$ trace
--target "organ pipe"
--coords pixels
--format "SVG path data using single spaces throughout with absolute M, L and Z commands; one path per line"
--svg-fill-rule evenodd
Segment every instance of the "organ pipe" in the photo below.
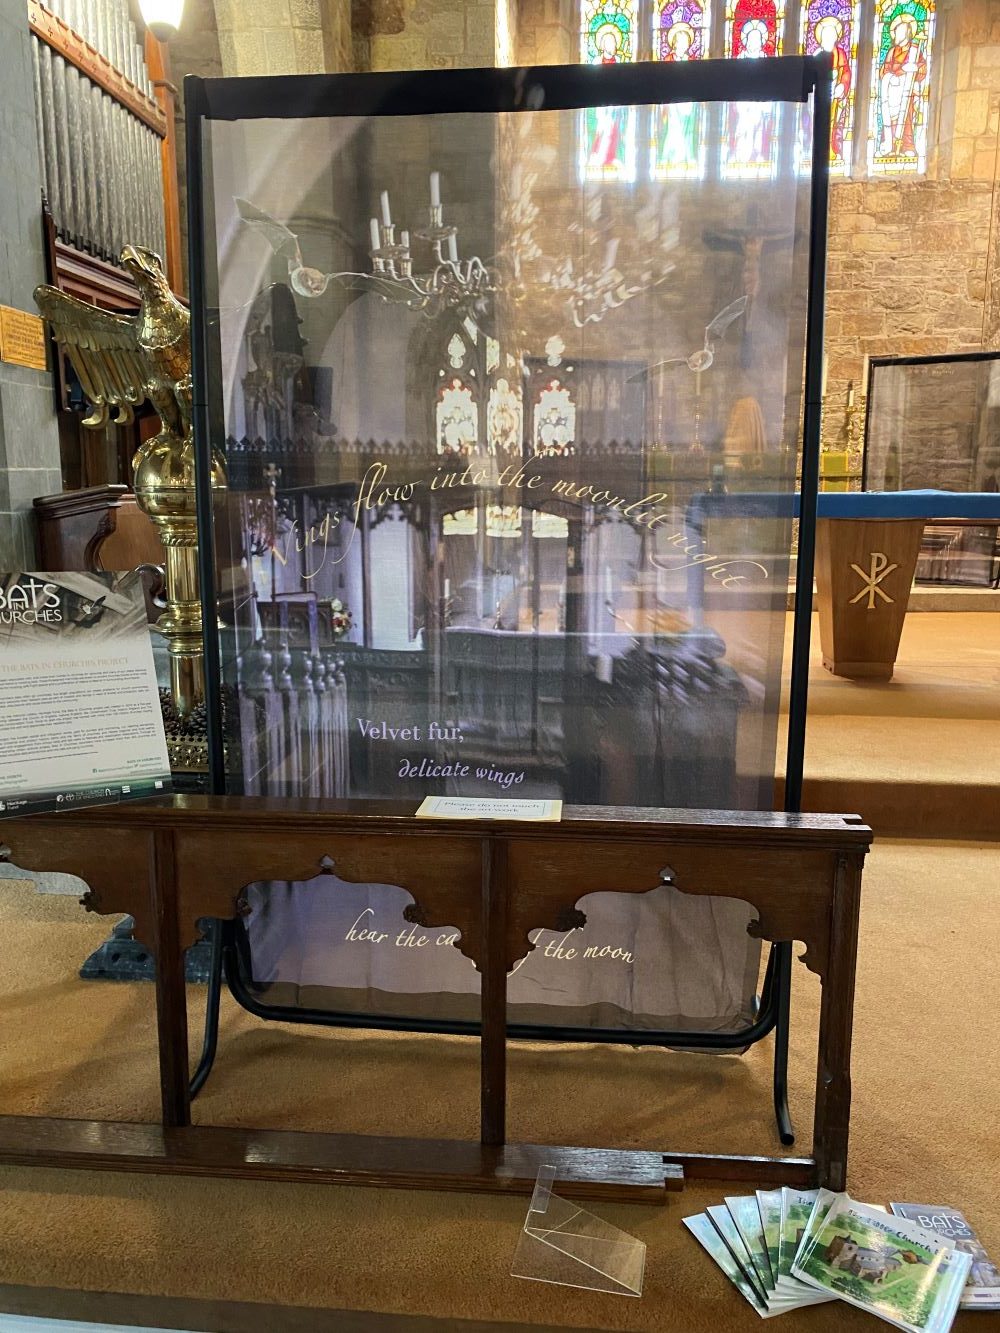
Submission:
M 65 241 L 102 258 L 116 261 L 124 244 L 139 244 L 163 256 L 166 244 L 161 163 L 162 131 L 152 127 L 163 119 L 153 99 L 153 85 L 127 0 L 51 0 L 45 5 L 29 0 L 34 92 L 45 193 L 58 235 Z M 110 79 L 88 74 L 89 51 L 82 47 L 84 58 L 75 63 L 58 50 L 60 43 L 74 43 L 73 34 L 117 72 L 116 86 L 124 79 L 123 101 L 103 86 Z M 47 42 L 40 32 L 55 34 Z

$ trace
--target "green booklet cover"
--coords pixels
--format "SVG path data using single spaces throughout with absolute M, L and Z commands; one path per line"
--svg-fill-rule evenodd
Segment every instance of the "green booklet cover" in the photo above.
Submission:
M 955 1209 L 946 1206 L 893 1202 L 889 1205 L 894 1214 L 907 1219 L 928 1230 L 934 1231 L 971 1256 L 970 1274 L 960 1300 L 961 1309 L 1000 1309 L 1000 1271 L 990 1258 L 962 1213 Z
M 763 1319 L 778 1311 L 770 1311 L 746 1276 L 722 1238 L 719 1232 L 707 1214 L 700 1214 L 682 1219 L 684 1225 L 702 1246 L 745 1299 Z
M 778 1257 L 780 1237 L 781 1209 L 782 1192 L 780 1188 L 772 1191 L 755 1191 L 762 1228 L 767 1246 L 770 1269 L 775 1280 L 778 1276 Z
M 792 1263 L 792 1275 L 820 1290 L 838 1297 L 912 1333 L 945 1333 L 951 1326 L 971 1264 L 971 1258 L 931 1231 L 841 1196 L 832 1205 L 821 1222 L 805 1238 Z
M 775 1281 L 771 1269 L 764 1235 L 756 1199 L 754 1195 L 747 1196 L 726 1196 L 724 1201 L 750 1256 L 757 1276 L 766 1293 L 774 1291 Z
M 792 1273 L 792 1266 L 795 1256 L 804 1237 L 818 1197 L 818 1190 L 798 1190 L 783 1188 L 781 1192 L 781 1210 L 776 1287 L 777 1293 L 796 1298 L 800 1304 L 811 1304 L 833 1299 L 830 1295 L 798 1280 Z
M 706 1214 L 715 1226 L 748 1281 L 753 1288 L 761 1304 L 767 1305 L 767 1289 L 756 1273 L 752 1258 L 727 1207 L 717 1205 L 706 1208 Z

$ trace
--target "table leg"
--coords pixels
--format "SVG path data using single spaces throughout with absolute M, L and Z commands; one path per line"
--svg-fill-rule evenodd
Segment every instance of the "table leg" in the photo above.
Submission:
M 828 962 L 822 984 L 813 1144 L 818 1184 L 836 1191 L 845 1190 L 851 1101 L 851 1080 L 850 1069 L 862 864 L 860 859 L 840 854 L 838 858 L 831 905 Z
M 481 1140 L 484 1145 L 501 1146 L 505 1143 L 507 963 L 507 899 L 506 846 L 503 842 L 486 839 L 483 843 L 481 926 L 483 939 L 483 957 L 481 977 Z
M 151 874 L 155 939 L 153 945 L 156 963 L 156 994 L 162 1115 L 163 1124 L 169 1127 L 188 1126 L 191 1122 L 184 952 L 180 945 L 177 911 L 174 836 L 170 830 L 153 834 Z

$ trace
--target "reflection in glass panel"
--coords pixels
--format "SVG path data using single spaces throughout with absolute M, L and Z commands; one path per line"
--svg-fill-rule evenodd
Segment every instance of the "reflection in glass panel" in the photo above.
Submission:
M 764 102 L 735 102 L 728 105 L 722 128 L 722 176 L 730 178 L 771 178 L 776 174 L 778 163 L 780 107 Z M 760 59 L 782 54 L 785 16 L 784 0 L 727 0 L 725 50 L 727 57 L 737 59 Z
M 658 109 L 652 119 L 650 174 L 653 179 L 671 179 L 681 177 L 702 177 L 705 167 L 704 107 L 698 103 L 681 103 Z M 653 58 L 670 63 L 701 59 L 706 55 L 710 21 L 709 5 L 701 0 L 655 0 L 653 15 Z
M 235 703 L 230 789 L 253 794 L 415 798 L 430 794 L 489 795 L 502 774 L 519 778 L 518 794 L 601 804 L 771 806 L 790 518 L 774 499 L 795 485 L 808 231 L 808 181 L 791 173 L 734 191 L 723 181 L 645 181 L 611 193 L 580 182 L 573 145 L 576 109 L 497 116 L 378 117 L 210 124 L 220 413 L 229 486 L 219 520 L 219 582 L 226 678 Z M 239 201 L 244 199 L 296 235 L 303 262 L 328 280 L 304 285 Z M 463 776 L 427 780 L 422 759 L 467 767 Z M 774 131 L 797 136 L 802 110 L 791 105 Z M 747 491 L 766 498 L 748 510 L 719 511 Z
M 581 178 L 598 181 L 634 182 L 636 176 L 636 111 L 634 107 L 608 106 L 588 109 L 581 114 Z
M 930 55 L 935 19 L 933 0 L 885 0 L 877 5 L 873 49 L 868 138 L 868 165 L 871 174 L 921 173 L 926 170 L 928 102 L 930 89 Z
M 636 110 L 625 107 L 589 108 L 580 115 L 580 170 L 582 179 L 630 182 L 636 177 Z M 586 64 L 612 64 L 635 61 L 636 57 L 637 0 L 582 0 L 581 61 Z
M 859 0 L 809 0 L 802 10 L 802 48 L 805 54 L 814 55 L 824 52 L 830 53 L 833 61 L 831 121 L 830 170 L 835 175 L 850 175 L 852 170 L 859 16 Z M 803 125 L 803 135 L 800 147 L 800 168 L 807 168 L 811 157 L 812 124 L 807 121 Z

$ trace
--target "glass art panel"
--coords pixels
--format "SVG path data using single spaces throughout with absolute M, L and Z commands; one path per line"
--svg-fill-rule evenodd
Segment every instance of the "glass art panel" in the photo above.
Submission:
M 679 103 L 659 109 L 653 118 L 650 160 L 650 173 L 653 180 L 703 176 L 705 167 L 706 128 L 703 117 L 704 105 L 699 103 Z M 653 24 L 653 58 L 668 63 L 677 63 L 705 58 L 710 31 L 709 5 L 698 0 L 662 0 L 654 5 Z
M 784 630 L 800 429 L 810 222 L 810 179 L 791 171 L 732 184 L 688 175 L 595 188 L 579 171 L 579 123 L 652 123 L 665 104 L 545 109 L 468 113 L 209 117 L 204 125 L 209 398 L 226 488 L 216 505 L 216 576 L 229 792 L 278 798 L 329 797 L 410 812 L 427 796 L 504 796 L 608 807 L 771 808 L 784 658 Z M 750 910 L 651 886 L 649 895 L 593 894 L 581 906 L 588 926 L 540 933 L 516 984 L 528 1021 L 736 1031 L 752 1021 L 761 946 L 746 934 Z M 360 1012 L 392 990 L 396 1012 L 466 1013 L 470 995 L 451 991 L 442 945 L 394 981 L 386 955 L 370 961 L 359 943 L 349 978 L 325 977 Z M 774 97 L 755 104 L 789 164 L 807 105 Z M 676 0 L 668 14 L 703 37 L 694 0 Z M 694 111 L 729 124 L 734 102 L 699 99 Z M 802 89 L 804 68 L 794 61 L 780 86 Z M 651 62 L 642 76 L 669 89 L 670 73 Z M 292 948 L 278 912 L 275 944 Z
M 928 104 L 930 91 L 930 59 L 935 17 L 933 0 L 887 0 L 877 5 L 873 47 L 868 138 L 868 167 L 871 174 L 923 173 L 926 169 Z
M 779 163 L 780 107 L 760 102 L 730 102 L 723 122 L 721 164 L 722 176 L 728 178 L 772 178 L 777 172 Z M 725 45 L 727 57 L 734 59 L 765 59 L 781 54 L 785 19 L 784 0 L 727 0 Z

